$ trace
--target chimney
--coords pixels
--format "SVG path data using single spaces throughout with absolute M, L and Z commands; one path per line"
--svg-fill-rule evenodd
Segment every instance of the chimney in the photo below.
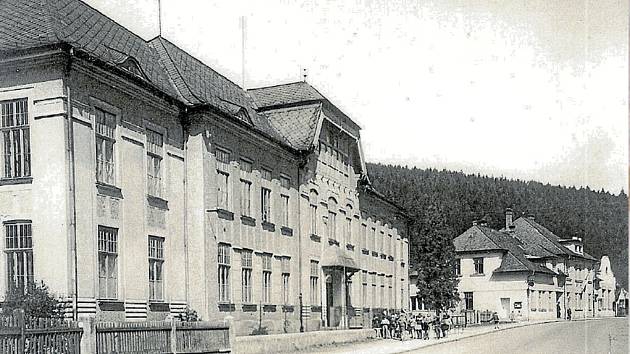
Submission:
M 472 224 L 473 226 L 477 226 L 478 225 L 478 221 L 477 220 L 473 220 Z
M 484 219 L 478 221 L 478 225 L 483 226 L 487 226 L 487 221 Z
M 528 213 L 527 218 L 533 221 L 535 220 L 535 216 L 533 214 L 529 214 Z
M 513 225 L 513 211 L 511 208 L 507 208 L 505 212 L 505 226 L 507 230 L 510 230 Z

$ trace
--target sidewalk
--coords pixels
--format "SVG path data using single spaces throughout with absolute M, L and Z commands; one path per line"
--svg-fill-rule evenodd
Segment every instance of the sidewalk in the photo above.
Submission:
M 434 345 L 456 341 L 467 338 L 483 335 L 488 333 L 521 327 L 547 323 L 561 322 L 565 320 L 553 319 L 527 322 L 501 323 L 498 330 L 493 329 L 493 325 L 474 326 L 466 328 L 460 333 L 456 330 L 449 333 L 447 338 L 438 339 L 432 338 L 428 340 L 412 339 L 403 341 L 391 339 L 376 339 L 364 342 L 334 347 L 327 347 L 313 348 L 310 350 L 301 353 L 336 354 L 361 354 L 370 352 L 384 354 L 402 353 Z M 589 318 L 585 320 L 595 320 L 600 318 Z M 573 320 L 576 321 L 583 321 L 586 319 Z

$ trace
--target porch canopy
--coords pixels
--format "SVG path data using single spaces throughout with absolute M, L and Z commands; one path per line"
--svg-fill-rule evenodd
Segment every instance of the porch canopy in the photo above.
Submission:
M 361 269 L 350 253 L 345 251 L 340 248 L 335 246 L 331 246 L 326 248 L 324 252 L 322 257 L 321 264 L 322 268 L 335 268 L 340 269 L 345 268 L 347 272 L 355 273 Z

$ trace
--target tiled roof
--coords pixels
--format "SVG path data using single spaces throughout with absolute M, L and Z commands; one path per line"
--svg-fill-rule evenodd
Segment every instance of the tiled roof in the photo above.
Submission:
M 514 221 L 515 226 L 514 231 L 515 237 L 525 244 L 535 244 L 555 255 L 565 255 L 595 260 L 593 257 L 586 253 L 583 255 L 576 253 L 561 244 L 559 237 L 549 230 L 532 219 L 525 217 L 521 217 Z
M 326 98 L 322 95 L 314 88 L 306 82 L 295 82 L 292 83 L 252 89 L 248 90 L 251 94 L 259 108 L 286 105 L 302 102 L 308 102 L 324 100 Z
M 483 232 L 481 226 L 473 226 L 457 237 L 453 241 L 455 248 L 457 252 L 472 252 L 479 251 L 502 250 L 502 248 Z
M 294 149 L 301 150 L 308 150 L 313 144 L 321 111 L 321 103 L 304 106 L 294 107 L 278 109 L 264 112 L 270 123 L 289 143 Z
M 494 272 L 532 271 L 549 274 L 555 274 L 554 272 L 543 266 L 530 261 L 526 257 L 523 245 L 517 240 L 505 233 L 483 226 L 477 225 L 470 228 L 453 240 L 457 252 L 484 252 L 496 250 L 504 251 L 501 265 Z
M 144 40 L 95 9 L 78 0 L 4 0 L 0 13 L 0 51 L 13 51 L 66 43 L 110 65 L 118 66 L 131 57 L 139 64 L 143 79 L 171 97 L 177 96 L 159 62 L 155 50 Z
M 233 116 L 237 119 L 236 114 L 240 107 L 247 112 L 253 128 L 265 134 L 286 145 L 292 146 L 270 123 L 264 115 L 257 113 L 253 100 L 247 92 L 231 81 L 183 50 L 162 37 L 157 37 L 150 42 L 158 53 L 163 64 L 182 98 L 191 104 L 208 104 L 228 115 Z

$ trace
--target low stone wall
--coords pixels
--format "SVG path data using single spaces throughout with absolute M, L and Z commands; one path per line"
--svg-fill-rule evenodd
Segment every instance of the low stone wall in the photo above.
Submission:
M 240 354 L 284 353 L 291 353 L 302 350 L 321 346 L 341 344 L 362 341 L 375 338 L 375 331 L 372 329 L 357 329 L 355 330 L 333 330 L 273 335 L 243 336 L 234 338 L 233 343 L 233 353 Z

